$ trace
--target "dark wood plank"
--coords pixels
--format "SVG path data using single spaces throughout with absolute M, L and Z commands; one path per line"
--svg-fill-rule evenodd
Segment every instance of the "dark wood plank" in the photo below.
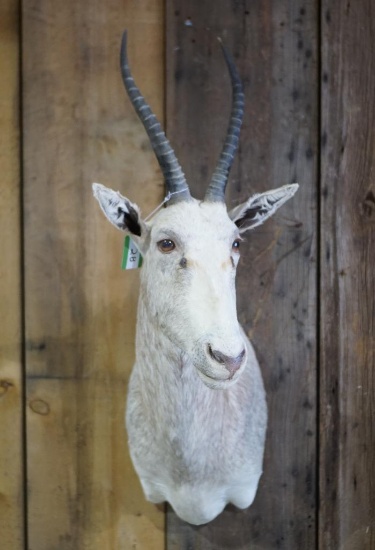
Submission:
M 322 5 L 322 35 L 323 39 L 322 78 L 322 151 L 321 294 L 321 399 L 320 530 L 319 547 L 327 549 L 368 550 L 375 548 L 375 301 L 375 187 L 374 183 L 375 159 L 375 4 L 370 0 L 359 2 L 341 2 L 337 0 L 323 0 Z
M 230 107 L 230 85 L 216 36 L 221 36 L 234 55 L 245 85 L 246 111 L 238 162 L 233 168 L 227 203 L 232 204 L 245 199 L 249 194 L 295 181 L 302 185 L 298 194 L 277 217 L 252 233 L 243 249 L 237 285 L 239 318 L 254 343 L 264 375 L 269 405 L 269 422 L 263 478 L 254 504 L 246 514 L 230 509 L 209 525 L 195 529 L 183 523 L 170 511 L 168 515 L 168 548 L 255 548 L 314 549 L 316 544 L 316 305 L 316 242 L 318 79 L 317 62 L 317 4 L 311 0 L 303 2 L 216 2 L 169 0 L 167 4 L 167 131 L 179 156 L 195 196 L 201 197 L 217 159 L 226 130 Z
M 27 363 L 27 423 L 29 491 L 28 516 L 30 549 L 39 550 L 64 550 L 83 549 L 130 550 L 135 548 L 164 549 L 164 513 L 145 500 L 128 456 L 124 423 L 126 385 L 134 357 L 134 336 L 139 274 L 120 271 L 123 237 L 106 222 L 92 196 L 91 183 L 97 181 L 120 190 L 148 212 L 160 201 L 162 180 L 145 132 L 126 97 L 120 75 L 119 50 L 122 32 L 127 26 L 129 33 L 129 54 L 135 75 L 158 114 L 163 115 L 163 1 L 141 0 L 135 4 L 92 0 L 86 2 L 46 0 L 23 0 L 25 234 L 25 263 Z
M 20 228 L 21 221 L 20 202 L 20 135 L 19 131 L 20 105 L 19 47 L 20 36 L 18 3 L 11 0 L 3 0 L 0 4 L 0 170 L 1 175 L 0 190 L 0 378 L 0 525 L 1 547 L 13 550 L 21 550 L 24 546 L 24 519 L 23 492 L 24 488 L 23 469 L 23 425 L 22 349 L 21 272 L 21 251 Z

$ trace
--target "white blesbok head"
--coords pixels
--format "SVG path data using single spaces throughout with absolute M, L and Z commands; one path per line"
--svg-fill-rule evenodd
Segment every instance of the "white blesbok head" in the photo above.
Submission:
M 243 93 L 241 83 L 231 58 L 223 47 L 224 55 L 232 81 L 233 103 L 229 127 L 219 161 L 203 201 L 195 200 L 191 195 L 182 169 L 159 123 L 137 88 L 131 75 L 126 56 L 126 37 L 124 33 L 121 51 L 122 76 L 129 97 L 147 132 L 165 178 L 168 201 L 166 208 L 161 209 L 148 221 L 142 219 L 138 206 L 119 193 L 98 184 L 93 185 L 95 196 L 108 220 L 119 229 L 129 233 L 144 257 L 142 270 L 137 322 L 136 360 L 130 377 L 126 418 L 131 457 L 148 500 L 156 503 L 167 500 L 182 519 L 194 524 L 206 523 L 218 515 L 229 501 L 240 508 L 247 508 L 253 501 L 261 474 L 267 417 L 265 394 L 259 367 L 252 346 L 238 322 L 236 310 L 235 277 L 242 234 L 260 225 L 294 194 L 299 186 L 293 184 L 253 196 L 228 212 L 225 205 L 224 195 L 230 168 L 237 148 L 243 113 Z
M 235 274 L 238 261 L 241 235 L 263 223 L 267 219 L 296 192 L 298 185 L 292 184 L 250 197 L 247 201 L 228 212 L 225 205 L 224 195 L 229 173 L 237 147 L 243 115 L 244 96 L 240 79 L 229 53 L 223 48 L 224 55 L 232 80 L 233 102 L 230 122 L 223 150 L 203 201 L 192 198 L 183 172 L 172 148 L 155 116 L 140 93 L 131 75 L 126 54 L 126 35 L 124 34 L 121 51 L 121 68 L 126 91 L 148 134 L 165 178 L 166 190 L 171 195 L 166 208 L 161 210 L 148 222 L 142 220 L 138 206 L 119 193 L 98 184 L 93 185 L 95 196 L 108 220 L 119 229 L 129 232 L 143 255 L 142 288 L 147 298 L 147 307 L 155 325 L 155 330 L 163 331 L 173 343 L 189 356 L 204 383 L 213 388 L 226 388 L 238 379 L 246 363 L 246 348 L 236 315 Z

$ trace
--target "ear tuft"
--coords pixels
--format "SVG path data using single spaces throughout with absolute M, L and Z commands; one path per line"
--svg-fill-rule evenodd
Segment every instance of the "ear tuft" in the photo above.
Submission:
M 98 201 L 103 212 L 109 221 L 116 227 L 121 230 L 127 230 L 134 234 L 134 235 L 141 236 L 141 226 L 140 215 L 138 206 L 130 202 L 127 198 L 122 196 L 119 192 L 116 192 L 98 183 L 94 183 L 92 186 L 94 196 Z
M 295 194 L 299 186 L 298 184 L 289 184 L 274 190 L 252 196 L 244 203 L 234 208 L 229 214 L 230 217 L 239 228 L 241 233 L 249 229 L 252 229 L 262 224 L 267 219 L 273 215 L 277 210 L 281 206 Z

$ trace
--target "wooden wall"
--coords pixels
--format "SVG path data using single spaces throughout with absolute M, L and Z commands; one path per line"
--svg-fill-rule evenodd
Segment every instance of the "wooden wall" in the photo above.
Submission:
M 18 64 L 19 54 L 19 28 L 18 9 L 11 0 L 1 0 L 0 5 L 0 170 L 1 175 L 0 190 L 0 359 L 0 519 L 1 544 L 6 548 L 17 550 L 23 548 L 24 534 L 24 432 L 22 419 L 24 406 L 22 356 L 21 245 L 20 237 L 21 231 L 20 184 L 20 88 Z
M 371 2 L 256 0 L 206 2 L 174 0 L 85 1 L 23 0 L 20 6 L 9 0 L 0 1 L 0 162 L 1 254 L 0 277 L 0 547 L 9 550 L 77 550 L 278 549 L 375 550 L 375 278 L 375 45 L 375 9 Z M 169 508 L 146 503 L 128 455 L 123 416 L 127 381 L 134 356 L 134 332 L 139 273 L 120 271 L 122 236 L 106 223 L 92 197 L 90 184 L 95 180 L 120 190 L 149 213 L 163 197 L 163 181 L 145 134 L 124 93 L 118 67 L 119 42 L 123 28 L 129 29 L 129 55 L 136 80 L 158 116 L 163 120 L 196 196 L 201 197 L 220 150 L 230 108 L 230 85 L 216 37 L 220 34 L 234 55 L 245 84 L 246 110 L 239 154 L 231 176 L 227 204 L 233 204 L 253 193 L 298 180 L 301 190 L 275 218 L 252 233 L 244 246 L 237 282 L 239 318 L 254 343 L 264 374 L 270 413 L 264 471 L 256 502 L 245 514 L 230 507 L 210 525 L 195 528 L 181 522 Z

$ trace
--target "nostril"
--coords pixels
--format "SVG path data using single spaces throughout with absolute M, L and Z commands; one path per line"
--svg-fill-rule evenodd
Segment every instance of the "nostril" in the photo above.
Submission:
M 246 352 L 245 348 L 244 350 L 243 348 L 242 352 L 241 352 L 239 357 L 242 359 L 240 360 L 244 359 Z
M 235 360 L 240 366 L 244 358 L 245 354 L 245 349 L 243 349 L 241 353 L 235 358 Z
M 225 362 L 226 357 L 224 354 L 217 350 L 213 350 L 210 344 L 208 344 L 208 350 L 210 357 L 219 363 L 224 364 Z
M 236 371 L 241 367 L 245 354 L 245 348 L 239 355 L 235 357 L 228 356 L 217 350 L 214 350 L 210 344 L 208 344 L 208 352 L 212 359 L 221 364 L 224 364 L 227 369 L 230 373 L 232 377 Z

